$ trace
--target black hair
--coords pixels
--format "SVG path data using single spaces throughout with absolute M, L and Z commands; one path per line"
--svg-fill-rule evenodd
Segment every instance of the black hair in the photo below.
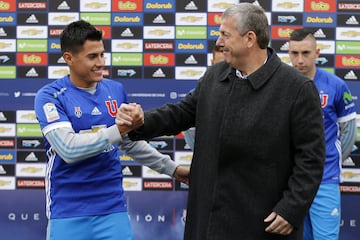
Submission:
M 303 28 L 301 29 L 295 29 L 290 35 L 290 41 L 301 41 L 305 39 L 305 38 L 309 36 L 314 37 L 312 31 L 308 29 Z
M 73 22 L 66 26 L 60 35 L 60 40 L 61 50 L 62 54 L 67 51 L 71 52 L 76 53 L 81 50 L 86 40 L 99 41 L 103 40 L 102 39 L 102 31 L 98 30 L 92 25 L 88 22 L 83 20 L 80 20 Z

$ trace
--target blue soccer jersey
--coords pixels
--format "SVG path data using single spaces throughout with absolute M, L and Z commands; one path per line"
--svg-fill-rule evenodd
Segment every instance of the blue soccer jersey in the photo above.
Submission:
M 356 118 L 355 106 L 349 89 L 344 81 L 336 76 L 318 68 L 317 69 L 314 81 L 319 92 L 324 122 L 326 146 L 326 156 L 323 179 L 322 178 L 322 183 L 339 183 L 340 179 L 341 161 L 341 146 L 339 138 L 339 123 L 348 121 Z
M 52 219 L 59 218 L 105 214 L 127 211 L 122 184 L 122 173 L 116 145 L 111 145 L 108 149 L 97 155 L 74 163 L 65 163 L 57 153 L 52 150 L 50 144 L 45 139 L 45 145 L 47 153 L 46 193 L 47 201 L 47 216 Z M 121 103 L 127 102 L 126 94 L 121 83 L 106 79 L 98 83 L 94 94 L 82 90 L 71 84 L 68 75 L 47 85 L 40 89 L 35 99 L 35 110 L 44 135 L 53 129 L 69 126 L 73 128 L 76 133 L 82 133 L 93 132 L 113 125 L 117 110 Z M 79 146 L 78 153 L 83 154 L 83 150 Z

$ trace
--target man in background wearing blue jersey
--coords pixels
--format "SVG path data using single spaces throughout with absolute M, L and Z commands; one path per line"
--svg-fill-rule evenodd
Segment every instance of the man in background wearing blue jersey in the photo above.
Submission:
M 104 63 L 104 46 L 102 40 L 102 33 L 86 21 L 81 20 L 72 23 L 65 27 L 60 37 L 62 55 L 69 67 L 70 74 L 43 87 L 39 90 L 35 98 L 35 111 L 44 136 L 47 156 L 46 189 L 46 212 L 49 219 L 47 233 L 47 240 L 61 240 L 65 239 L 82 240 L 104 239 L 109 240 L 132 240 L 133 236 L 127 211 L 126 201 L 122 184 L 122 170 L 118 154 L 118 148 L 141 163 L 161 173 L 176 177 L 180 181 L 187 182 L 189 170 L 174 163 L 168 155 L 161 154 L 144 141 L 138 142 L 131 142 L 127 136 L 124 128 L 114 122 L 120 103 L 127 103 L 127 96 L 121 83 L 103 78 Z
M 354 104 L 349 88 L 344 81 L 336 76 L 316 67 L 315 60 L 319 57 L 320 51 L 317 47 L 316 40 L 311 31 L 304 29 L 298 29 L 291 32 L 289 44 L 289 53 L 292 65 L 310 79 L 314 80 L 316 86 L 319 92 L 323 114 L 325 132 L 326 148 L 326 158 L 323 176 L 321 184 L 307 216 L 305 220 L 304 233 L 304 239 L 309 240 L 313 239 L 320 240 L 335 240 L 339 239 L 340 214 L 340 192 L 339 188 L 341 164 L 349 155 L 356 138 L 356 116 Z

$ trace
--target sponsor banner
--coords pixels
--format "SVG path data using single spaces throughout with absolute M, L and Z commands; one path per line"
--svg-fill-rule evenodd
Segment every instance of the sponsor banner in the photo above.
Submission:
M 142 168 L 141 166 L 129 165 L 122 165 L 122 173 L 124 177 L 141 177 L 142 175 Z
M 115 39 L 111 40 L 111 46 L 112 52 L 143 52 L 143 40 L 141 39 L 130 39 L 126 40 L 118 39 Z
M 17 47 L 16 45 L 17 41 L 14 39 L 0 39 L 0 52 L 2 55 L 2 52 L 15 52 Z
M 41 162 L 45 163 L 46 161 L 46 155 L 45 151 L 25 151 L 18 149 L 17 156 L 17 162 L 30 163 L 36 163 Z M 32 141 L 23 141 L 23 143 L 27 144 L 31 144 L 32 146 L 36 146 L 36 144 L 39 144 L 39 141 L 34 141 L 34 140 Z
M 144 48 L 143 46 L 144 52 L 174 52 L 175 46 L 175 44 L 173 40 L 144 40 Z
M 144 67 L 144 78 L 149 79 L 168 79 L 173 80 L 175 77 L 174 67 L 165 67 L 159 66 L 161 67 Z
M 30 136 L 35 137 L 41 137 L 43 136 L 40 128 L 39 124 L 25 123 L 18 123 L 16 126 L 16 135 L 22 137 L 20 136 L 26 137 Z
M 49 2 L 49 11 L 52 12 L 70 12 L 79 11 L 79 1 L 72 1 L 56 0 L 47 1 Z
M 359 41 L 360 39 L 360 27 L 354 28 L 356 27 L 339 27 L 337 28 L 336 29 L 336 39 L 339 40 Z
M 176 39 L 206 39 L 207 35 L 207 28 L 204 26 L 176 26 Z
M 12 26 L 2 26 L 4 27 L 0 27 L 0 39 L 9 38 L 16 38 L 16 27 Z
M 179 66 L 180 67 L 175 67 L 175 78 L 178 80 L 197 80 L 201 78 L 204 74 L 206 70 L 206 67 L 195 67 L 187 66 L 183 67 Z
M 272 13 L 271 17 L 273 26 L 274 25 L 302 25 L 303 17 L 304 16 L 300 13 Z
M 43 137 L 18 137 L 17 140 L 17 148 L 20 149 L 41 149 L 45 150 L 44 139 Z
M 92 24 L 97 26 L 98 25 L 110 25 L 112 21 L 111 18 L 111 14 L 109 13 L 103 13 L 95 12 L 97 13 L 91 12 L 80 12 L 80 19 L 84 20 L 91 23 Z
M 360 14 L 337 14 L 337 26 L 344 27 L 359 27 L 360 25 Z
M 202 66 L 207 65 L 207 60 L 204 54 L 176 54 L 176 60 L 175 65 L 178 66 Z
M 305 11 L 308 12 L 322 12 L 327 13 L 332 12 L 336 12 L 336 1 L 330 0 L 313 0 L 309 1 L 305 1 Z
M 15 148 L 15 138 L 2 138 L 4 137 L 0 138 L 0 149 L 5 149 L 3 148 L 7 149 L 9 148 L 11 149 Z
M 175 54 L 173 53 L 144 53 L 144 61 L 143 65 L 146 66 L 166 66 L 166 67 L 175 65 Z
M 30 10 L 39 11 L 46 11 L 47 9 L 47 1 L 38 1 L 32 0 L 34 1 L 25 0 L 19 1 L 17 1 L 17 10 L 20 11 Z
M 142 73 L 142 68 L 140 67 L 124 67 L 118 66 L 120 67 L 112 67 L 112 78 L 115 79 L 139 79 L 143 78 Z
M 209 12 L 207 17 L 208 21 L 207 24 L 209 27 L 214 26 L 220 27 L 219 26 L 221 23 L 222 13 L 211 13 Z
M 78 2 L 80 2 L 80 11 L 85 12 L 110 12 L 111 8 L 111 6 L 110 1 L 102 0 L 92 1 L 94 0 L 83 0 Z
M 147 25 L 174 25 L 175 23 L 175 17 L 174 13 L 145 13 L 144 16 L 144 21 L 146 24 Z
M 172 151 L 174 147 L 174 145 L 173 138 L 169 138 L 171 137 L 167 138 L 157 138 L 149 140 L 148 143 L 153 147 L 159 151 Z
M 303 26 L 308 27 L 336 27 L 336 15 L 334 12 L 333 14 L 329 13 L 304 13 L 304 15 Z
M 336 67 L 341 68 L 350 68 L 359 69 L 360 67 L 360 56 L 358 55 L 336 55 Z
M 11 164 L 0 164 L 0 180 L 1 178 L 1 177 L 8 176 L 15 176 L 15 165 Z M 5 185 L 4 182 L 3 184 Z M 1 182 L 0 184 L 1 186 Z
M 176 53 L 187 53 L 185 52 L 192 53 L 203 53 L 207 52 L 207 41 L 205 40 L 176 40 L 175 43 L 175 49 Z
M 77 12 L 49 12 L 48 15 L 48 23 L 49 27 L 52 26 L 64 26 L 74 21 L 79 20 L 79 13 Z
M 287 1 L 279 0 L 273 0 L 272 3 L 272 8 L 271 8 L 273 12 L 304 12 L 304 1 L 300 0 Z
M 332 54 L 320 54 L 320 55 L 317 59 L 316 57 L 315 63 L 318 67 L 325 68 L 330 68 L 334 66 L 334 55 Z
M 112 33 L 112 38 L 115 39 L 142 39 L 143 37 L 143 28 L 139 26 L 114 26 L 112 27 L 111 28 Z
M 173 190 L 174 186 L 174 184 L 173 180 L 168 180 L 150 179 L 143 179 L 143 190 L 152 190 L 150 191 L 159 190 L 166 190 L 168 191 Z
M 16 154 L 15 150 L 9 149 L 4 149 L 0 150 L 0 164 L 12 164 L 16 162 Z M 0 128 L 1 130 L 1 125 Z
M 181 25 L 186 26 L 203 26 L 207 25 L 207 14 L 205 13 L 200 13 L 196 12 L 198 13 L 176 13 L 175 18 L 176 16 L 176 25 L 179 26 Z
M 112 14 L 112 26 L 143 26 L 144 22 L 143 15 L 140 13 L 126 13 L 120 12 L 122 13 L 116 13 L 116 12 Z
M 0 53 L 0 66 L 9 65 L 15 65 L 16 63 L 16 54 L 14 53 Z
M 353 1 L 349 0 L 339 0 L 337 4 L 337 11 L 340 12 L 344 11 L 349 12 L 360 12 L 360 4 L 357 0 Z
M 112 59 L 111 61 L 113 66 L 142 66 L 143 64 L 143 54 L 141 53 L 112 53 Z
M 359 81 L 360 79 L 360 69 L 336 69 L 335 71 L 336 75 L 343 79 L 343 80 L 350 81 Z
M 272 26 L 272 28 L 271 35 L 272 39 L 283 39 L 288 40 L 292 31 L 296 29 L 301 28 L 300 26 Z
M 17 17 L 16 13 L 10 12 L 2 12 L 1 9 L 1 5 L 0 8 L 0 25 L 3 26 L 15 26 L 17 21 Z
M 47 66 L 48 64 L 48 54 L 46 53 L 18 53 L 17 56 L 17 65 L 21 66 L 22 65 L 31 65 L 35 66 L 36 65 L 40 65 Z
M 20 66 L 16 68 L 17 72 L 17 76 L 21 78 L 31 78 L 36 79 L 47 78 L 47 67 L 43 66 L 32 66 L 34 67 L 28 66 Z
M 208 38 L 206 38 L 210 40 L 211 39 L 215 41 L 217 40 L 220 35 L 219 27 L 218 26 L 216 27 L 208 27 L 207 34 L 208 34 Z
M 157 12 L 155 13 L 162 12 L 175 12 L 175 7 L 176 5 L 175 0 L 159 0 L 155 1 L 149 0 L 144 0 L 144 9 L 143 9 L 145 13 L 148 12 Z
M 143 10 L 143 4 L 142 0 L 123 1 L 121 0 L 113 0 L 112 3 L 112 11 L 115 12 L 142 12 Z
M 339 54 L 360 54 L 360 41 L 337 41 L 336 44 L 336 53 Z

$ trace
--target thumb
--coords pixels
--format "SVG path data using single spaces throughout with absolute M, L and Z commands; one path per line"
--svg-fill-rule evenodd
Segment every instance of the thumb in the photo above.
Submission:
M 270 222 L 274 220 L 276 216 L 276 213 L 274 212 L 272 212 L 268 217 L 264 219 L 264 222 Z

